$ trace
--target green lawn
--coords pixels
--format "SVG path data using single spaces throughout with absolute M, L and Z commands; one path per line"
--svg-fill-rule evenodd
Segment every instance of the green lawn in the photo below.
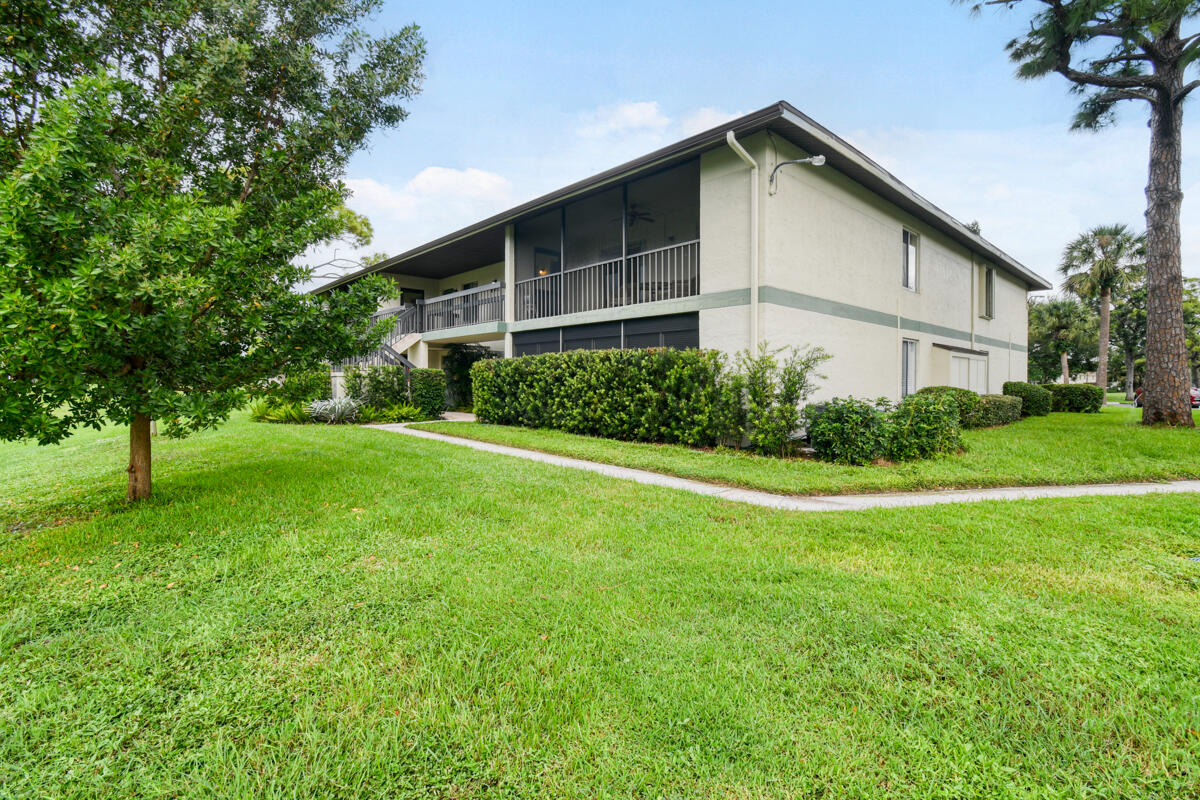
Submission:
M 1125 403 L 1127 402 L 1124 391 L 1118 392 L 1106 392 L 1106 402 Z
M 1200 787 L 1200 575 L 1200 503 L 1196 496 L 1082 499 L 809 515 L 753 508 L 361 428 L 256 425 L 242 419 L 182 443 L 158 441 L 156 499 L 140 507 L 122 505 L 124 435 L 87 432 L 58 448 L 0 444 L 0 797 L 572 798 L 807 798 L 1196 797 Z
M 1055 413 L 1043 418 L 1030 418 L 1006 427 L 966 431 L 967 452 L 935 459 L 890 465 L 840 466 L 812 460 L 768 458 L 728 449 L 700 450 L 677 446 L 626 442 L 568 434 L 559 431 L 456 422 L 429 423 L 417 426 L 432 431 L 729 485 L 790 494 L 834 494 L 1001 486 L 1169 480 L 1200 477 L 1200 430 L 1146 429 L 1139 425 L 1140 409 L 1107 407 L 1096 415 Z

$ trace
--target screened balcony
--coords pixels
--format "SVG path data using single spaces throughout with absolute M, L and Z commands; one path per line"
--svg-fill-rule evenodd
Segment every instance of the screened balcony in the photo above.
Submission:
M 608 189 L 520 223 L 515 228 L 516 269 L 515 298 L 517 320 L 526 320 L 692 296 L 699 293 L 699 161 L 694 160 L 650 176 Z

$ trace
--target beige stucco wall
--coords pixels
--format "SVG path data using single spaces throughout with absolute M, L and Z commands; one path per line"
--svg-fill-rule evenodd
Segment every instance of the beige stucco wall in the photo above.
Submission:
M 983 262 L 967 250 L 829 167 L 787 166 L 778 173 L 776 192 L 769 192 L 769 174 L 777 162 L 809 156 L 783 139 L 762 132 L 741 142 L 761 166 L 759 203 L 762 250 L 760 337 L 772 347 L 819 345 L 832 354 L 819 396 L 900 397 L 900 340 L 911 339 L 918 343 L 917 386 L 945 383 L 950 379 L 950 356 L 937 343 L 988 352 L 987 391 L 999 392 L 1005 380 L 1025 378 L 1026 353 L 1008 348 L 1007 343 L 1026 345 L 1025 286 L 996 269 L 994 320 L 979 317 Z M 702 157 L 701 192 L 701 291 L 749 287 L 750 252 L 749 225 L 750 170 L 727 147 Z M 733 352 L 747 346 L 748 308 L 701 312 L 701 345 Z M 920 235 L 918 285 L 916 292 L 901 286 L 902 231 L 906 228 Z

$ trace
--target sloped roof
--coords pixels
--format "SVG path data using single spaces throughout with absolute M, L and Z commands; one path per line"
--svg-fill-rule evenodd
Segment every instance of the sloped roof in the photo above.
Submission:
M 785 101 L 780 102 L 692 136 L 588 178 L 569 185 L 326 284 L 312 291 L 322 292 L 369 274 L 385 271 L 416 275 L 459 271 L 494 262 L 503 251 L 504 226 L 530 216 L 570 198 L 625 179 L 638 173 L 670 166 L 718 146 L 724 146 L 727 130 L 741 136 L 771 129 L 807 152 L 825 154 L 827 164 L 970 250 L 995 263 L 997 267 L 1026 283 L 1032 291 L 1053 288 L 1050 283 L 917 193 L 856 148 Z

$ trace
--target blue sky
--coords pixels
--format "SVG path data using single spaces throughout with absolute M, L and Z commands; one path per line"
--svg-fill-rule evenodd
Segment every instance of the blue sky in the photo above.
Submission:
M 1022 26 L 1021 13 L 990 10 L 977 17 L 945 0 L 720 4 L 613 0 L 598 4 L 539 2 L 471 3 L 454 0 L 388 3 L 373 24 L 379 33 L 416 21 L 429 43 L 422 93 L 408 105 L 412 116 L 396 130 L 375 134 L 370 150 L 355 157 L 348 172 L 352 208 L 370 216 L 377 233 L 370 250 L 395 253 L 732 117 L 785 99 L 865 151 L 926 197 L 963 221 L 978 219 L 986 236 L 1036 271 L 1052 278 L 1063 244 L 1087 226 L 1120 221 L 1141 228 L 1148 143 L 1144 110 L 1131 105 L 1117 127 L 1095 135 L 1068 132 L 1073 103 L 1065 81 L 1055 76 L 1032 82 L 1017 81 L 1002 47 Z M 1200 277 L 1199 207 L 1188 156 L 1200 142 L 1190 134 L 1185 142 L 1184 272 Z M 339 243 L 337 255 L 355 257 L 355 251 Z M 316 261 L 332 255 L 330 247 L 312 255 Z

